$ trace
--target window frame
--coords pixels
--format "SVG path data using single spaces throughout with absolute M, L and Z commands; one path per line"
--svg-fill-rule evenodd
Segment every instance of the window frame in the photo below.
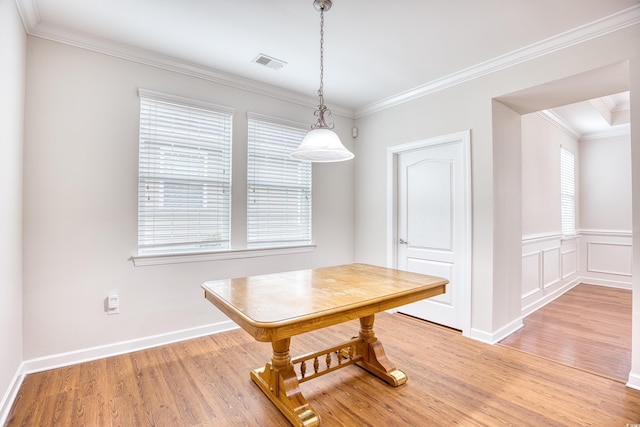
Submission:
M 224 250 L 230 248 L 231 236 L 231 204 L 233 123 L 234 109 L 206 102 L 139 88 L 139 109 L 138 214 L 138 256 L 161 256 Z M 216 224 L 222 224 L 222 229 L 219 241 L 202 238 L 201 234 L 216 231 Z M 207 206 L 212 199 L 216 207 Z M 160 115 L 155 116 L 154 107 Z M 161 114 L 167 114 L 168 118 L 163 118 Z M 167 203 L 169 197 L 173 202 Z M 177 228 L 180 232 L 174 234 Z
M 309 129 L 309 125 L 251 112 L 247 112 L 247 249 L 260 249 L 307 245 L 311 245 L 313 241 L 313 194 L 312 163 L 303 162 L 289 158 L 289 153 L 297 148 Z M 268 218 L 271 213 L 273 218 Z
M 577 235 L 576 218 L 577 220 L 576 209 L 576 205 L 575 154 L 562 146 L 560 148 L 560 198 L 561 220 L 561 229 L 563 237 L 572 237 Z
M 284 247 L 258 248 L 233 248 L 233 241 L 241 241 L 240 236 L 234 235 L 233 217 L 231 218 L 230 235 L 230 248 L 226 249 L 185 252 L 165 253 L 134 253 L 129 259 L 135 267 L 209 261 L 258 258 L 256 257 L 287 255 L 313 252 L 317 248 L 314 243 Z M 232 114 L 232 126 L 235 126 L 235 109 L 197 100 L 139 88 L 138 95 L 145 95 L 169 102 L 182 103 L 207 108 L 211 107 L 223 109 Z M 234 197 L 242 197 L 242 194 L 232 194 L 238 190 L 231 186 L 231 213 L 238 202 L 234 202 Z M 234 135 L 232 129 L 231 164 L 230 176 L 232 175 L 234 154 Z M 294 124 L 303 126 L 300 122 Z

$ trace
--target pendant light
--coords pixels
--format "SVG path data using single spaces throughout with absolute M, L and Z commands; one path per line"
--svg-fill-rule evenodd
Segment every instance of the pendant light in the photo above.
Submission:
M 355 156 L 344 147 L 336 133 L 332 130 L 334 126 L 333 122 L 327 125 L 325 117 L 331 114 L 330 110 L 324 105 L 323 87 L 324 27 L 324 12 L 329 10 L 332 5 L 332 0 L 314 0 L 313 6 L 320 12 L 320 87 L 318 92 L 319 100 L 319 104 L 314 114 L 317 116 L 317 122 L 311 126 L 311 131 L 307 133 L 299 147 L 289 155 L 293 159 L 312 162 L 337 162 L 351 159 Z

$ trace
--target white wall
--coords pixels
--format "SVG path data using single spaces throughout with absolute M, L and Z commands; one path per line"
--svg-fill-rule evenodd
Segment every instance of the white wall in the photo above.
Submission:
M 528 314 L 556 297 L 579 281 L 584 282 L 630 289 L 632 273 L 632 232 L 630 136 L 621 136 L 577 141 L 538 113 L 522 115 L 523 133 L 523 183 L 522 302 L 523 316 Z M 560 182 L 559 149 L 561 145 L 576 155 L 576 181 L 577 189 L 576 212 L 579 237 L 570 239 L 562 239 L 560 219 Z
M 3 418 L 4 405 L 12 391 L 11 387 L 16 383 L 15 377 L 22 360 L 22 164 L 26 36 L 13 0 L 0 0 L 0 79 L 0 199 L 3 205 L 0 212 L 0 423 Z
M 618 136 L 609 138 L 589 139 L 580 142 L 580 180 L 581 184 L 580 199 L 580 210 L 581 214 L 580 225 L 580 275 L 585 282 L 619 287 L 630 289 L 632 282 L 632 190 L 631 151 L 630 136 Z
M 203 298 L 200 284 L 207 280 L 352 262 L 354 254 L 353 237 L 354 206 L 353 162 L 313 166 L 313 206 L 314 238 L 317 248 L 314 252 L 246 259 L 135 267 L 129 258 L 137 252 L 137 166 L 139 103 L 137 88 L 143 88 L 203 100 L 235 108 L 233 160 L 233 246 L 244 241 L 246 193 L 246 112 L 250 111 L 311 124 L 314 118 L 313 109 L 191 77 L 29 36 L 26 105 L 24 207 L 24 358 L 31 359 L 220 323 L 224 326 L 227 319 Z M 333 115 L 337 131 L 349 149 L 352 144 L 352 120 Z M 103 300 L 112 291 L 120 294 L 120 314 L 107 316 L 103 309 Z
M 492 99 L 562 79 L 630 59 L 635 60 L 640 54 L 640 24 L 554 52 L 449 88 L 442 89 L 406 103 L 359 118 L 356 123 L 360 130 L 356 152 L 356 260 L 384 265 L 386 250 L 385 154 L 388 147 L 394 145 L 468 129 L 472 131 L 473 242 L 472 289 L 472 329 L 488 337 L 497 337 L 517 321 L 520 314 L 521 283 L 519 277 L 509 283 L 504 280 L 505 275 L 494 270 L 498 264 L 511 262 L 520 263 L 520 251 L 515 254 L 504 254 L 505 245 L 497 244 L 496 239 L 511 241 L 514 237 L 502 233 L 512 233 L 513 227 L 494 222 L 494 218 L 504 217 L 508 210 L 495 213 L 497 209 L 505 209 L 496 191 L 510 190 L 507 184 L 502 188 L 494 183 L 495 179 L 513 179 L 517 186 L 521 185 L 520 178 L 504 176 L 504 170 L 494 164 L 502 155 L 493 151 L 506 148 L 494 145 L 494 132 L 492 120 Z M 631 67 L 630 78 L 634 83 L 640 80 L 640 70 Z M 640 307 L 636 307 L 638 318 L 636 330 L 640 330 Z M 640 360 L 640 350 L 634 356 Z M 517 229 L 519 240 L 522 230 Z
M 633 213 L 632 242 L 633 247 L 632 270 L 640 273 L 640 95 L 640 49 L 636 50 L 636 55 L 629 60 L 631 97 L 630 101 L 631 123 L 631 151 L 632 173 L 632 209 Z M 635 274 L 632 279 L 632 367 L 628 385 L 640 390 L 640 274 Z
M 519 305 L 520 295 L 512 284 L 518 282 L 522 276 L 522 265 L 520 261 L 522 218 L 522 123 L 521 116 L 501 102 L 492 101 L 493 158 L 493 292 L 492 299 L 493 307 L 491 322 L 494 328 L 490 335 L 484 330 L 472 327 L 472 337 L 495 342 L 502 336 L 522 327 L 521 312 Z
M 580 152 L 579 161 L 582 166 L 579 177 L 581 185 L 579 210 L 581 214 L 579 224 L 580 229 L 593 230 L 625 231 L 630 233 L 632 226 L 631 182 L 630 135 L 614 137 L 584 140 L 580 142 Z
M 578 238 L 563 239 L 561 226 L 560 191 L 560 146 L 575 154 L 576 168 L 576 217 L 579 218 L 579 190 L 581 186 L 578 175 L 582 169 L 579 160 L 580 146 L 576 140 L 539 113 L 521 115 L 522 125 L 522 269 L 521 296 L 522 315 L 526 316 L 558 296 L 577 283 L 578 273 Z
M 538 235 L 561 234 L 560 187 L 560 147 L 562 146 L 575 154 L 576 168 L 576 179 L 578 186 L 580 165 L 577 141 L 553 124 L 538 112 L 522 115 L 522 191 L 523 195 L 522 226 L 522 236 L 526 238 Z M 579 200 L 575 207 L 579 209 Z

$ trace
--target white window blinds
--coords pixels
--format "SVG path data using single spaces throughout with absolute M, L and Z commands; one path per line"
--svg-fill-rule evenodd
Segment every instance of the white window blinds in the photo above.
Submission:
M 561 212 L 562 234 L 567 236 L 576 234 L 575 196 L 575 169 L 574 154 L 561 147 L 560 165 L 561 171 Z
M 247 247 L 291 246 L 311 243 L 311 233 L 312 227 L 311 214 L 312 168 L 310 163 L 291 160 L 288 155 L 298 147 L 308 130 L 275 122 L 250 113 L 248 124 L 248 163 L 247 178 L 248 182 L 247 207 Z
M 232 125 L 232 111 L 220 107 L 210 108 L 209 104 L 140 90 L 139 178 L 138 199 L 138 249 L 141 254 L 203 251 L 228 248 L 230 239 L 231 137 Z

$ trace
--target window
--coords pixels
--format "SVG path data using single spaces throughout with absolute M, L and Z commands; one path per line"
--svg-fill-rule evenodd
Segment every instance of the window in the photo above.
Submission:
M 304 245 L 311 243 L 311 210 L 312 168 L 310 163 L 290 159 L 289 155 L 301 142 L 308 131 L 295 125 L 249 113 L 248 129 L 247 202 L 247 244 L 249 248 Z
M 575 169 L 574 154 L 561 147 L 560 165 L 561 173 L 561 212 L 562 234 L 567 236 L 576 234 L 575 219 Z
M 138 250 L 141 254 L 194 252 L 228 248 L 230 239 L 231 159 L 231 148 L 232 110 L 212 105 L 148 91 L 140 90 L 139 176 L 138 199 Z

